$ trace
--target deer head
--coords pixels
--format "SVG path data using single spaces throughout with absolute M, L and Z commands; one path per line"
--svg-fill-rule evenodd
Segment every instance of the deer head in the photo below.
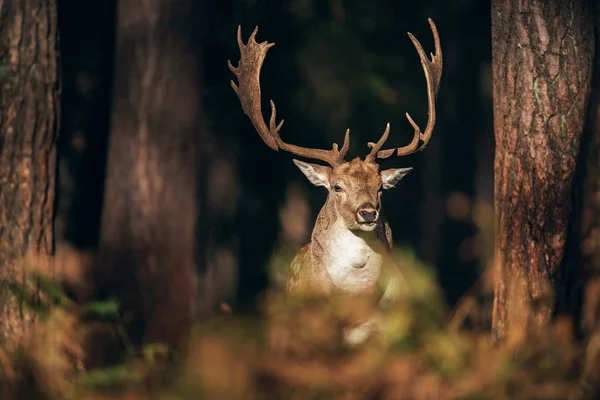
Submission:
M 442 54 L 438 33 L 435 25 L 430 18 L 429 23 L 434 36 L 435 54 L 431 54 L 431 61 L 426 55 L 420 43 L 412 34 L 408 33 L 419 55 L 426 79 L 428 99 L 428 121 L 423 133 L 407 112 L 406 117 L 414 129 L 414 135 L 410 144 L 400 148 L 381 150 L 390 133 L 389 123 L 380 139 L 375 143 L 371 142 L 367 144 L 371 150 L 364 160 L 357 158 L 348 162 L 344 160 L 349 148 L 350 130 L 346 131 L 343 145 L 341 149 L 334 143 L 331 150 L 305 148 L 284 142 L 279 134 L 284 121 L 276 122 L 276 108 L 274 102 L 270 100 L 271 112 L 269 127 L 264 121 L 261 108 L 260 72 L 267 52 L 275 44 L 266 42 L 256 43 L 257 26 L 251 35 L 246 45 L 242 42 L 241 27 L 238 27 L 237 38 L 241 56 L 238 67 L 234 67 L 228 60 L 229 69 L 237 76 L 238 84 L 231 80 L 231 85 L 240 100 L 244 113 L 249 117 L 262 140 L 271 148 L 276 151 L 282 150 L 304 158 L 319 160 L 329 164 L 328 166 L 309 163 L 293 159 L 296 165 L 314 185 L 326 187 L 338 217 L 342 220 L 348 229 L 370 231 L 375 229 L 380 214 L 381 200 L 381 190 L 393 188 L 412 168 L 389 169 L 380 171 L 378 161 L 395 155 L 401 157 L 423 150 L 431 139 L 436 117 L 435 105 L 442 72 Z
M 296 160 L 292 160 L 314 185 L 326 187 L 333 202 L 336 214 L 348 229 L 370 231 L 375 229 L 380 213 L 382 189 L 391 188 L 413 168 L 390 169 L 379 172 L 379 167 L 376 163 L 366 162 L 357 158 L 349 162 L 344 162 L 334 167 L 312 164 Z

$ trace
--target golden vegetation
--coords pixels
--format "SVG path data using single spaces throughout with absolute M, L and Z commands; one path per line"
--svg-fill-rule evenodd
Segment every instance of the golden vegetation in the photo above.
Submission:
M 491 344 L 489 330 L 473 328 L 467 321 L 477 308 L 476 293 L 470 293 L 451 314 L 444 303 L 433 269 L 419 262 L 408 249 L 399 249 L 396 257 L 411 286 L 411 293 L 392 308 L 384 310 L 384 331 L 358 350 L 341 346 L 342 331 L 349 321 L 360 319 L 368 309 L 362 299 L 305 297 L 290 298 L 273 288 L 262 296 L 260 315 L 240 315 L 224 304 L 219 315 L 195 326 L 186 352 L 177 355 L 158 343 L 137 348 L 129 343 L 116 300 L 92 302 L 79 306 L 68 300 L 58 285 L 34 268 L 28 268 L 30 279 L 36 279 L 41 293 L 35 306 L 40 319 L 32 336 L 14 348 L 0 347 L 0 398 L 5 399 L 323 399 L 552 399 L 589 398 L 589 384 L 581 376 L 592 376 L 600 350 L 599 338 L 592 339 L 586 351 L 574 337 L 570 321 L 559 319 L 551 326 L 538 330 L 527 328 L 512 331 L 507 340 L 496 346 Z M 92 332 L 103 329 L 112 332 L 125 348 L 120 363 L 101 369 L 84 369 L 84 352 Z M 469 213 L 484 231 L 491 225 L 481 206 L 472 206 Z M 486 233 L 482 233 L 480 254 L 485 253 Z M 280 252 L 273 262 L 286 262 Z M 71 277 L 82 277 L 72 272 Z

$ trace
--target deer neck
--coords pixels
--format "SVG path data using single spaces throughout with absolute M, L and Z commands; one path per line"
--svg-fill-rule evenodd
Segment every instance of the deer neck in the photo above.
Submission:
M 349 293 L 363 293 L 370 292 L 376 289 L 383 261 L 381 241 L 377 237 L 376 230 L 369 232 L 349 230 L 338 216 L 334 200 L 329 196 L 318 216 L 312 233 L 311 248 L 311 258 L 313 267 L 318 276 L 325 275 L 329 277 L 331 289 Z

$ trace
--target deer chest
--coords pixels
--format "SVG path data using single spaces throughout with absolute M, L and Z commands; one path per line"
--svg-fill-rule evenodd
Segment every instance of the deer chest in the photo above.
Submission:
M 345 230 L 338 233 L 333 241 L 334 242 L 327 261 L 327 270 L 334 286 L 339 289 L 351 293 L 359 293 L 373 290 L 380 276 L 383 259 L 381 255 L 374 251 L 372 247 L 363 239 L 353 234 L 352 232 Z

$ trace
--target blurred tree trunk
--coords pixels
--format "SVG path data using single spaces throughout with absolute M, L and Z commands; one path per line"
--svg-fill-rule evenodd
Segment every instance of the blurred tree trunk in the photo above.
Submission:
M 492 5 L 492 25 L 494 116 L 496 146 L 495 159 L 495 210 L 497 215 L 495 261 L 496 265 L 495 298 L 493 316 L 493 339 L 498 340 L 506 336 L 516 327 L 529 329 L 543 326 L 551 317 L 556 298 L 556 283 L 553 279 L 564 256 L 569 214 L 571 210 L 571 191 L 591 84 L 594 43 L 592 2 L 584 0 L 559 1 L 537 0 L 493 0 Z
M 585 333 L 590 334 L 600 329 L 600 63 L 600 42 L 596 41 L 596 58 L 593 85 L 588 118 L 589 147 L 586 155 L 585 178 L 583 189 L 583 202 L 580 233 L 582 237 L 581 244 L 581 258 L 582 270 L 586 284 L 586 291 L 582 321 L 582 327 Z M 600 22 L 600 8 L 596 16 L 596 33 L 598 33 L 598 22 Z
M 28 2 L 16 1 L 0 2 L 0 58 L 2 62 L 0 76 L 1 89 L 0 140 L 0 278 L 23 282 L 25 264 L 22 259 L 27 254 L 40 255 L 39 264 L 51 269 L 52 262 L 48 256 L 53 252 L 53 224 L 55 193 L 57 122 L 58 104 L 57 30 L 56 2 L 52 0 L 33 0 Z M 6 293 L 0 293 L 0 341 L 5 343 L 25 337 L 32 326 L 33 316 L 18 306 L 17 301 Z
M 580 292 L 583 296 L 580 325 L 581 330 L 587 343 L 583 374 L 587 398 L 600 398 L 600 359 L 597 349 L 597 344 L 600 339 L 600 42 L 596 41 L 594 77 L 585 133 L 588 140 L 588 146 L 583 169 L 585 171 L 580 200 L 581 207 L 576 234 L 579 234 L 576 251 L 581 258 L 581 269 L 576 277 L 583 286 Z M 600 26 L 600 9 L 596 9 L 596 35 L 598 35 Z
M 101 227 L 98 267 L 109 285 L 118 285 L 125 307 L 137 318 L 131 326 L 134 339 L 149 342 L 159 341 L 177 346 L 184 340 L 193 317 L 196 286 L 195 259 L 195 234 L 197 218 L 197 144 L 202 131 L 200 64 L 196 35 L 201 12 L 194 7 L 198 3 L 191 0 L 176 1 L 158 0 L 150 2 L 139 0 L 120 0 L 118 6 L 116 68 L 104 205 Z

